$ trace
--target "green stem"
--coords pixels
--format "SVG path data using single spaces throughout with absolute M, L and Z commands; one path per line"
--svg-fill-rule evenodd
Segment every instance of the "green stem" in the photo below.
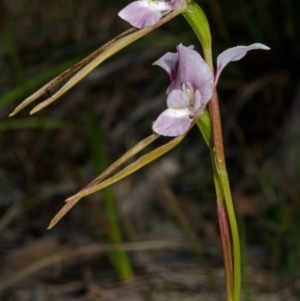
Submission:
M 227 172 L 220 175 L 220 178 L 222 185 L 224 193 L 226 206 L 230 225 L 233 244 L 233 252 L 234 276 L 233 299 L 235 301 L 240 301 L 241 277 L 241 260 L 240 245 L 238 229 L 237 223 L 234 210 L 232 199 Z
M 233 294 L 233 270 L 232 255 L 231 240 L 226 209 L 224 205 L 224 195 L 218 172 L 217 163 L 215 159 L 215 155 L 212 138 L 211 130 L 212 130 L 210 118 L 202 115 L 200 119 L 198 119 L 197 124 L 198 127 L 201 132 L 210 151 L 211 158 L 212 164 L 214 181 L 217 199 L 218 210 L 218 217 L 220 232 L 221 241 L 223 253 L 224 265 L 226 287 L 226 291 L 227 301 L 232 300 Z
M 213 152 L 211 152 L 213 170 L 215 187 L 216 191 L 218 208 L 217 208 L 220 233 L 222 247 L 223 253 L 224 266 L 226 287 L 226 291 L 227 301 L 231 301 L 233 298 L 234 276 L 233 271 L 232 250 L 231 243 L 231 239 L 230 235 L 227 215 L 226 208 L 226 203 L 224 207 L 224 194 L 222 184 L 219 177 L 216 166 L 215 158 Z
M 222 131 L 220 114 L 217 91 L 215 90 L 212 98 L 209 103 L 209 108 L 212 124 L 214 144 L 214 160 L 216 163 L 217 172 L 219 177 L 223 192 L 230 225 L 233 245 L 233 263 L 234 267 L 233 271 L 234 275 L 233 288 L 233 301 L 240 301 L 241 273 L 241 263 L 240 244 L 237 223 L 234 210 L 229 181 L 226 166 L 223 143 Z
M 226 208 L 225 206 L 218 206 L 218 216 L 220 232 L 223 250 L 224 264 L 225 269 L 226 285 L 227 300 L 232 300 L 233 284 L 233 267 L 232 258 L 231 239 L 229 231 L 227 215 Z
M 213 141 L 212 145 L 209 145 L 211 152 L 214 175 L 214 177 L 217 193 L 221 186 L 222 194 L 225 199 L 225 203 L 229 220 L 231 231 L 233 246 L 233 293 L 233 301 L 240 301 L 241 271 L 241 262 L 239 237 L 237 225 L 231 194 L 225 159 L 223 143 L 221 120 L 218 99 L 217 91 L 215 90 L 209 104 L 209 109 L 211 120 L 213 137 Z M 190 3 L 187 9 L 182 13 L 195 32 L 202 46 L 205 60 L 213 72 L 214 70 L 212 58 L 211 43 L 211 36 L 208 21 L 202 9 L 195 3 Z M 224 243 L 231 243 L 228 238 Z M 229 284 L 226 285 L 229 289 Z M 222 202 L 223 198 L 219 201 Z

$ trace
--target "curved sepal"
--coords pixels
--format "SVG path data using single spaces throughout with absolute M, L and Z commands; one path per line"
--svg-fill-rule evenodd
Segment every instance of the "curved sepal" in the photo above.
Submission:
M 164 145 L 159 147 L 145 155 L 140 158 L 119 172 L 115 175 L 103 181 L 110 173 L 120 166 L 120 164 L 116 164 L 117 161 L 92 182 L 79 192 L 66 200 L 66 203 L 50 222 L 48 229 L 50 229 L 55 226 L 72 207 L 82 198 L 95 192 L 103 189 L 117 182 L 126 177 L 158 158 L 172 149 L 179 143 L 180 143 L 186 135 L 182 135 L 175 138 L 168 143 Z M 122 160 L 122 164 L 130 158 L 136 153 L 130 150 L 118 160 Z M 141 151 L 147 144 L 139 142 L 140 146 L 139 147 L 135 146 L 136 150 Z M 153 135 L 151 136 L 145 139 L 155 140 L 159 136 Z M 150 137 L 155 137 L 155 139 L 151 138 Z M 131 152 L 130 156 L 127 155 Z

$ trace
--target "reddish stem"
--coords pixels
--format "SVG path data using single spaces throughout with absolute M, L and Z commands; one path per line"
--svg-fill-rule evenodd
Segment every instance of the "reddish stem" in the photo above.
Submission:
M 220 233 L 223 251 L 224 267 L 225 271 L 227 299 L 227 300 L 231 300 L 232 299 L 233 289 L 233 262 L 232 258 L 231 239 L 230 235 L 229 230 L 228 218 L 226 208 L 223 206 L 218 206 L 217 210 L 219 223 Z
M 224 151 L 223 143 L 222 128 L 220 113 L 218 98 L 218 95 L 216 89 L 215 89 L 212 97 L 209 103 L 209 109 L 212 125 L 214 145 L 215 149 L 215 153 L 217 161 L 217 165 L 219 169 L 219 172 L 226 173 L 226 165 Z

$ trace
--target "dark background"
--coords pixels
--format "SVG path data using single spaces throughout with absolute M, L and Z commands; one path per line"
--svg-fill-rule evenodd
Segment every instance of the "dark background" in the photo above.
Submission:
M 17 104 L 54 77 L 130 26 L 116 15 L 129 1 L 97 1 L 55 0 L 43 1 L 1 0 L 0 5 L 0 213 L 0 300 L 167 300 L 224 300 L 223 264 L 218 231 L 215 197 L 209 153 L 196 127 L 174 150 L 102 193 L 96 193 L 84 199 L 52 230 L 46 230 L 51 219 L 63 205 L 66 198 L 75 193 L 91 181 L 107 166 L 142 139 L 151 134 L 151 124 L 165 107 L 165 90 L 169 82 L 163 71 L 150 65 L 166 52 L 171 51 L 180 43 L 200 48 L 195 36 L 182 17 L 178 17 L 109 59 L 53 104 L 35 115 L 27 116 L 31 106 L 12 118 L 7 117 Z M 298 300 L 300 295 L 300 242 L 299 233 L 300 193 L 299 186 L 300 162 L 298 155 L 300 149 L 299 34 L 300 1 L 258 0 L 207 0 L 198 2 L 207 14 L 211 26 L 214 57 L 229 47 L 260 42 L 271 47 L 271 51 L 252 51 L 240 61 L 232 63 L 224 70 L 218 85 L 222 115 L 226 157 L 239 224 L 243 255 L 243 300 Z M 116 242 L 125 248 L 135 277 L 131 280 L 126 254 L 116 252 Z M 160 139 L 142 153 L 169 141 L 166 137 Z

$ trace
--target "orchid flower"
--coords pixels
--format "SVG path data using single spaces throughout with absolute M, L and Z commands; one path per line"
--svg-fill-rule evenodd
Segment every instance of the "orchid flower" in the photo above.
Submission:
M 185 6 L 186 5 L 185 0 L 173 0 L 169 1 L 159 0 L 138 0 L 140 1 L 135 1 L 131 3 L 122 10 L 118 14 L 121 18 L 128 22 L 133 26 L 140 29 L 157 23 L 164 13 L 167 13 L 173 10 L 176 10 Z
M 210 68 L 198 53 L 190 47 L 186 47 L 181 44 L 177 46 L 177 53 L 168 53 L 163 56 L 152 64 L 159 66 L 165 70 L 170 77 L 171 83 L 167 90 L 167 107 L 169 108 L 162 112 L 154 122 L 152 126 L 154 132 L 160 135 L 174 137 L 184 134 L 190 127 L 204 110 L 211 97 L 216 86 L 221 72 L 230 61 L 236 61 L 244 57 L 249 50 L 258 49 L 269 50 L 270 48 L 260 43 L 256 43 L 249 46 L 239 46 L 228 49 L 219 55 L 217 59 L 217 69 L 214 75 Z

